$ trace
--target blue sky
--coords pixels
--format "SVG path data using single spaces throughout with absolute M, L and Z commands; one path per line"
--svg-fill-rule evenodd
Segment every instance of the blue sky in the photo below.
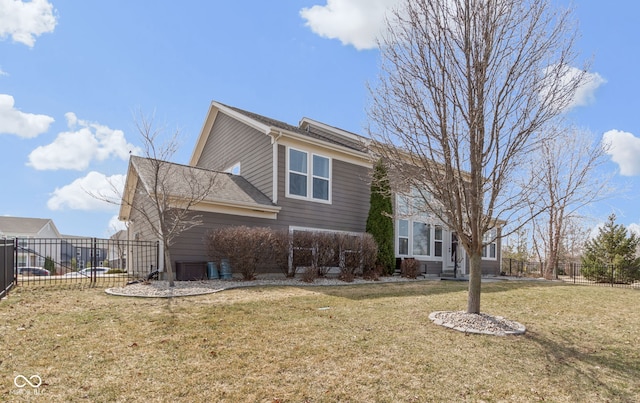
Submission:
M 187 163 L 212 99 L 294 124 L 304 116 L 360 134 L 366 124 L 367 82 L 375 79 L 379 62 L 373 39 L 380 29 L 383 12 L 398 0 L 198 1 L 142 1 L 0 0 L 0 169 L 3 179 L 0 215 L 51 218 L 63 234 L 104 237 L 114 232 L 118 208 L 90 198 L 85 191 L 107 189 L 106 180 L 121 181 L 126 173 L 129 153 L 141 146 L 133 118 L 136 111 L 155 115 L 156 122 L 170 131 L 180 129 L 182 145 L 174 161 Z M 576 47 L 583 58 L 592 60 L 593 85 L 581 93 L 581 105 L 573 108 L 567 117 L 599 138 L 606 135 L 612 142 L 610 160 L 605 169 L 615 173 L 615 184 L 627 190 L 589 209 L 598 221 L 604 221 L 609 213 L 616 212 L 619 222 L 640 231 L 640 128 L 638 95 L 640 90 L 637 68 L 640 63 L 637 20 L 640 4 L 630 0 L 613 3 L 593 0 L 575 4 L 581 35 Z

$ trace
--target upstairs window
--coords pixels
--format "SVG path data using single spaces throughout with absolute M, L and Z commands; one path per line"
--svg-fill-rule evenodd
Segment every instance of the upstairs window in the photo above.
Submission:
M 311 154 L 297 149 L 289 148 L 288 152 L 287 167 L 287 196 L 292 197 L 324 202 L 330 202 L 331 163 L 330 159 L 321 155 Z
M 486 233 L 484 237 L 483 236 L 483 241 L 484 245 L 482 249 L 482 258 L 488 260 L 497 260 L 497 238 L 496 240 L 497 232 L 495 228 Z
M 241 163 L 239 162 L 225 169 L 224 172 L 229 173 L 235 175 L 240 175 L 241 171 Z

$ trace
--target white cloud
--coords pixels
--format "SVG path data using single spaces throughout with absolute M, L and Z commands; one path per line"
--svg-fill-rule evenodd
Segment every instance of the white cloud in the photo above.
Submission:
M 9 74 L 0 68 L 0 76 L 8 76 Z
M 127 230 L 126 223 L 122 221 L 118 220 L 118 215 L 113 215 L 109 221 L 107 232 L 111 235 L 112 235 L 122 230 Z
M 595 100 L 595 92 L 599 87 L 607 82 L 600 74 L 586 72 L 583 84 L 578 88 L 571 103 L 567 108 L 570 109 L 579 106 L 586 106 L 592 104 Z M 573 67 L 571 67 L 573 74 L 577 74 L 579 70 Z
M 0 94 L 0 134 L 14 134 L 20 137 L 27 138 L 33 138 L 47 131 L 50 125 L 54 122 L 54 118 L 44 115 L 40 115 L 22 112 L 14 107 L 15 102 L 12 96 L 5 94 Z
M 640 224 L 635 223 L 631 223 L 628 227 L 629 232 L 634 233 L 638 236 L 640 236 Z
M 53 32 L 57 23 L 57 19 L 54 14 L 53 5 L 46 0 L 32 0 L 28 2 L 17 0 L 0 0 L 0 40 L 10 36 L 14 42 L 18 42 L 30 47 L 34 46 L 36 37 L 44 33 Z
M 62 169 L 85 170 L 93 160 L 103 161 L 111 157 L 126 160 L 131 153 L 138 154 L 141 150 L 126 141 L 124 134 L 121 130 L 113 130 L 106 126 L 77 119 L 76 115 L 72 113 L 65 114 L 70 131 L 59 133 L 53 143 L 38 147 L 30 153 L 28 165 L 39 170 L 53 170 Z
M 602 85 L 607 82 L 600 74 L 596 73 L 583 72 L 582 70 L 572 66 L 564 65 L 560 67 L 556 64 L 546 68 L 545 73 L 550 83 L 555 81 L 558 76 L 560 79 L 560 84 L 564 86 L 568 86 L 579 79 L 583 80 L 576 89 L 572 99 L 564 107 L 561 111 L 566 112 L 576 107 L 592 104 L 595 100 L 595 91 Z M 541 91 L 541 98 L 548 97 L 551 83 Z
M 631 176 L 640 175 L 640 139 L 631 133 L 617 130 L 611 130 L 604 133 L 602 141 L 605 147 L 607 154 L 611 156 L 613 162 L 617 163 L 620 168 L 620 174 L 626 176 Z
M 47 207 L 51 210 L 62 210 L 66 208 L 73 210 L 82 210 L 89 211 L 93 210 L 112 211 L 118 208 L 118 205 L 114 203 L 120 200 L 124 187 L 125 179 L 125 175 L 114 175 L 109 177 L 99 172 L 91 171 L 86 176 L 76 179 L 71 183 L 60 188 L 56 188 L 47 202 Z M 109 204 L 106 200 L 114 202 Z
M 365 49 L 371 49 L 377 47 L 376 39 L 380 37 L 386 30 L 385 18 L 390 10 L 397 8 L 402 0 L 328 0 L 325 6 L 318 5 L 308 8 L 303 8 L 300 12 L 301 17 L 306 20 L 306 24 L 312 31 L 320 36 L 332 39 L 338 39 L 345 45 L 351 45 L 360 50 Z M 585 106 L 591 104 L 595 101 L 595 91 L 607 81 L 600 74 L 586 72 L 582 85 L 577 90 L 572 100 L 565 110 L 571 109 L 578 106 Z M 564 78 L 567 83 L 583 71 L 569 65 L 564 72 Z
M 376 40 L 386 28 L 385 17 L 388 12 L 400 3 L 400 0 L 328 0 L 325 6 L 316 5 L 310 8 L 303 8 L 300 12 L 301 17 L 306 20 L 306 24 L 315 34 L 331 39 L 338 39 L 345 45 L 352 45 L 358 50 L 375 48 L 377 45 Z

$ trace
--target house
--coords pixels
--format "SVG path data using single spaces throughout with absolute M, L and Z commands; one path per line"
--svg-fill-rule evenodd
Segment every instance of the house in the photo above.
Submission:
M 171 248 L 172 265 L 179 261 L 207 261 L 203 240 L 207 231 L 226 226 L 258 226 L 293 231 L 332 231 L 356 234 L 364 232 L 369 209 L 370 181 L 373 159 L 365 146 L 366 138 L 305 117 L 295 126 L 214 101 L 210 106 L 188 165 L 171 164 L 176 178 L 198 174 L 203 180 L 214 175 L 217 181 L 215 191 L 193 207 L 202 215 L 203 224 L 182 233 Z M 436 276 L 453 269 L 451 246 L 456 237 L 433 217 L 411 211 L 410 195 L 399 193 L 396 197 L 395 248 L 397 258 L 413 257 L 420 261 L 423 273 Z M 148 203 L 152 188 L 148 159 L 132 156 L 130 161 L 119 218 L 129 223 L 130 236 L 136 239 L 155 240 L 138 208 L 130 208 Z M 498 274 L 500 257 L 499 240 L 486 246 L 483 274 Z M 180 197 L 180 182 L 178 178 L 172 189 L 167 189 L 169 198 L 176 200 Z M 463 255 L 458 261 L 458 273 L 466 273 L 466 260 Z
M 98 242 L 88 238 L 68 235 L 61 235 L 54 223 L 51 219 L 16 217 L 0 217 L 0 238 L 17 239 L 16 267 L 44 267 L 46 258 L 52 259 L 57 271 L 66 271 L 73 266 L 83 268 L 94 260 L 102 262 L 108 250 L 103 241 Z
M 0 219 L 0 238 L 18 238 L 16 266 L 20 267 L 43 267 L 46 257 L 57 258 L 60 254 L 60 247 L 52 247 L 47 243 L 36 241 L 36 239 L 56 239 L 62 237 L 51 219 L 33 218 L 2 216 Z

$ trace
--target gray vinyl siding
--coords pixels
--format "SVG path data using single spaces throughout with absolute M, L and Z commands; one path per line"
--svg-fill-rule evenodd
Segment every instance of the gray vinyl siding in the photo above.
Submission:
M 286 230 L 288 228 L 275 220 L 256 218 L 214 213 L 202 213 L 202 225 L 190 229 L 181 234 L 171 248 L 172 267 L 175 269 L 175 262 L 184 261 L 208 261 L 206 239 L 207 233 L 212 230 L 224 227 L 235 226 L 260 227 L 267 227 Z
M 272 172 L 273 168 L 272 147 L 270 137 L 243 123 L 220 112 L 217 117 L 196 166 L 213 170 L 221 171 L 239 162 L 241 166 L 241 175 L 273 201 Z
M 364 232 L 370 203 L 370 169 L 341 161 L 336 159 L 332 159 L 332 178 L 331 182 L 332 203 L 328 204 L 286 197 L 286 147 L 278 146 L 278 204 L 282 209 L 278 216 L 278 221 L 282 225 L 356 232 Z
M 157 215 L 151 202 L 151 200 L 141 188 L 140 182 L 138 182 L 133 204 L 136 208 L 132 209 L 130 214 L 129 238 L 133 240 L 158 242 L 158 238 L 152 228 L 149 219 L 156 221 Z M 139 251 L 137 245 L 132 245 L 127 252 L 128 268 L 131 274 L 140 277 L 144 277 L 151 272 L 152 264 L 157 270 L 157 261 L 144 250 Z M 146 216 L 139 210 L 140 206 L 144 206 Z

